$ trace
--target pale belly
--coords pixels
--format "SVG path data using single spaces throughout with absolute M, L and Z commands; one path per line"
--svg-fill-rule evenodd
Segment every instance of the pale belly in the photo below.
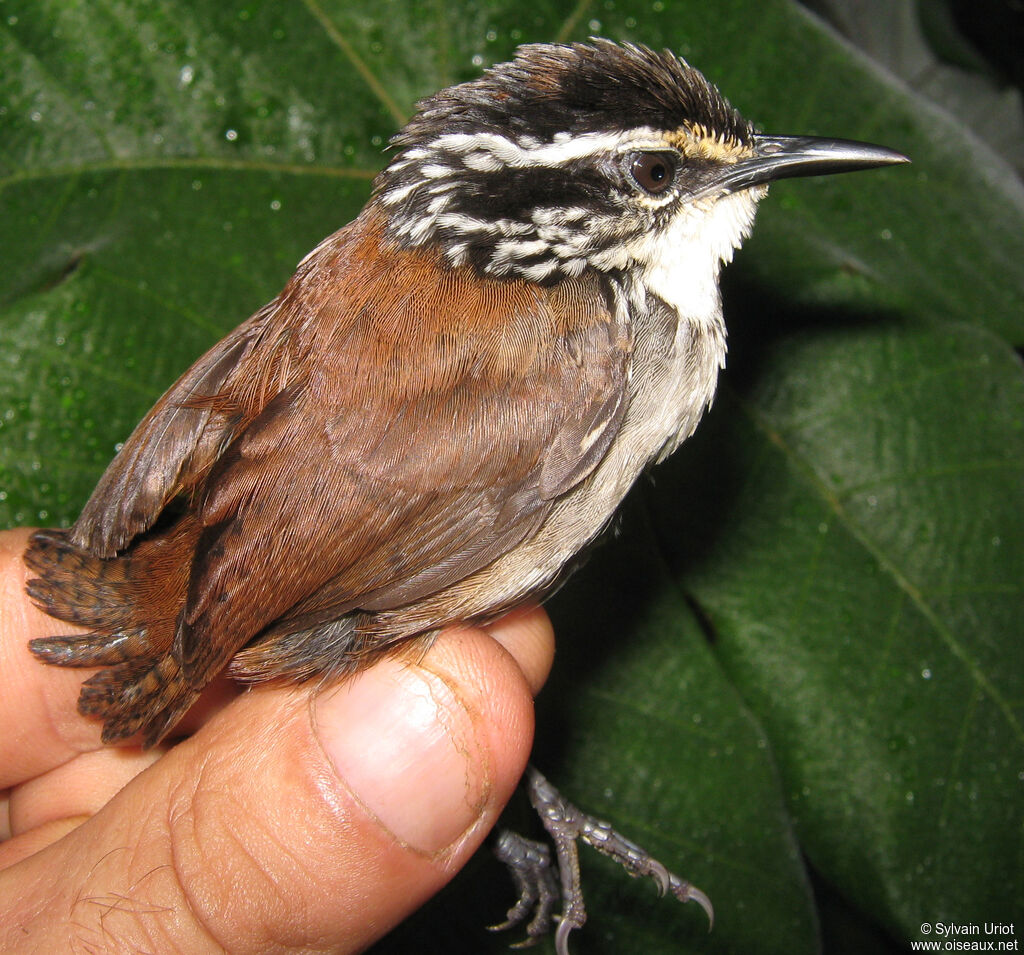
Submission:
M 651 464 L 670 453 L 693 432 L 713 396 L 725 355 L 725 340 L 720 308 L 705 320 L 679 321 L 662 305 L 635 325 L 635 344 L 630 373 L 630 400 L 619 432 L 602 461 L 587 478 L 560 498 L 535 534 L 466 579 L 401 611 L 381 616 L 410 629 L 429 620 L 448 621 L 488 617 L 548 591 L 572 558 L 600 534 L 637 478 Z

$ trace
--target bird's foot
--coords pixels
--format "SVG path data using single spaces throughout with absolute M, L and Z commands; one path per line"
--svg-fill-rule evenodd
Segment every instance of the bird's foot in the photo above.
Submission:
M 496 931 L 515 927 L 528 920 L 525 939 L 514 947 L 531 946 L 551 930 L 555 905 L 561 895 L 562 911 L 557 917 L 556 948 L 558 955 L 568 955 L 568 935 L 585 923 L 586 914 L 580 881 L 577 841 L 581 840 L 619 863 L 634 877 L 649 876 L 656 882 L 661 894 L 670 893 L 683 902 L 696 901 L 714 924 L 712 903 L 702 891 L 669 871 L 640 846 L 622 836 L 607 823 L 584 813 L 566 800 L 534 767 L 529 766 L 525 778 L 526 788 L 532 803 L 555 846 L 556 862 L 552 860 L 547 846 L 507 831 L 501 833 L 495 848 L 496 855 L 509 869 L 518 891 L 518 898 L 504 922 L 491 928 Z
M 488 927 L 492 931 L 502 931 L 516 927 L 527 921 L 525 939 L 510 947 L 525 948 L 533 945 L 551 931 L 554 908 L 560 897 L 556 874 L 547 844 L 528 839 L 515 832 L 504 830 L 499 835 L 494 847 L 494 854 L 507 868 L 515 884 L 518 897 L 513 907 L 508 910 L 505 922 Z

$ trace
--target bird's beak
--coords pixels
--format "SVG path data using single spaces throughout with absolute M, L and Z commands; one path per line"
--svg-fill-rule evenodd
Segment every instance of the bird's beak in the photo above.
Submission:
M 911 162 L 906 156 L 889 148 L 856 141 L 800 136 L 778 136 L 754 135 L 754 155 L 724 168 L 714 184 L 718 189 L 733 192 L 784 178 L 825 175 Z

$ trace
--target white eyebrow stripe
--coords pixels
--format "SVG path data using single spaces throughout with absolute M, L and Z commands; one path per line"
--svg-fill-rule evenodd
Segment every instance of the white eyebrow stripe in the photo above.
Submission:
M 574 136 L 558 136 L 554 141 L 533 146 L 490 132 L 472 134 L 462 133 L 445 134 L 432 141 L 429 146 L 430 151 L 441 151 L 466 156 L 465 162 L 472 168 L 482 169 L 489 161 L 483 157 L 490 157 L 504 165 L 515 168 L 531 166 L 554 167 L 600 152 L 616 152 L 627 146 L 646 148 L 664 146 L 664 139 L 653 129 L 645 127 L 617 133 L 585 133 Z

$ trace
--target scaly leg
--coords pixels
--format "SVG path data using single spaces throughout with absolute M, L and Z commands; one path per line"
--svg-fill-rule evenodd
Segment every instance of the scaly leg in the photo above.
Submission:
M 569 955 L 568 938 L 570 932 L 584 925 L 586 914 L 580 881 L 577 841 L 581 840 L 620 863 L 633 877 L 649 876 L 655 880 L 662 895 L 669 891 L 683 902 L 696 901 L 713 924 L 713 909 L 709 899 L 702 891 L 669 871 L 640 846 L 622 836 L 607 823 L 584 813 L 570 803 L 532 765 L 527 768 L 525 781 L 530 800 L 555 845 L 558 875 L 563 905 L 556 933 L 557 955 Z M 556 893 L 551 858 L 546 846 L 509 832 L 502 832 L 495 853 L 508 866 L 520 896 L 503 924 L 492 927 L 497 931 L 521 924 L 533 912 L 533 917 L 527 926 L 527 938 L 516 947 L 531 945 L 549 931 Z

